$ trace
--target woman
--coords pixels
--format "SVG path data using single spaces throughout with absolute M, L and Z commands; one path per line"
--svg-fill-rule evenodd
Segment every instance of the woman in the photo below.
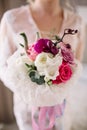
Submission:
M 33 0 L 35 1 L 29 0 L 30 5 L 23 6 L 19 8 L 11 10 L 12 11 L 7 11 L 4 15 L 1 22 L 0 33 L 0 77 L 6 86 L 14 92 L 15 92 L 15 88 L 12 87 L 11 84 L 6 81 L 5 70 L 6 72 L 7 66 L 7 61 L 10 56 L 17 50 L 19 46 L 17 43 L 19 43 L 17 40 L 18 35 L 22 32 L 24 32 L 27 34 L 29 43 L 33 43 L 35 39 L 37 30 L 44 38 L 46 36 L 52 31 L 56 34 L 62 35 L 65 28 L 67 28 L 78 29 L 79 31 L 78 35 L 74 36 L 68 36 L 64 39 L 66 43 L 67 43 L 69 40 L 71 44 L 73 49 L 75 52 L 76 58 L 80 60 L 82 59 L 83 50 L 84 46 L 83 44 L 84 44 L 85 25 L 80 17 L 72 11 L 70 11 L 67 9 L 63 8 L 64 6 L 61 6 L 60 2 L 62 2 L 62 0 Z M 30 126 L 31 122 L 29 116 L 30 118 L 29 106 L 21 101 L 21 99 L 16 95 L 18 94 L 14 94 L 14 111 L 17 122 L 20 129 L 21 130 L 27 130 L 31 129 Z M 65 124 L 64 129 L 66 130 L 70 129 L 70 125 L 71 125 L 69 116 L 65 116 Z M 65 113 L 69 113 L 68 108 L 68 104 Z M 64 0 L 64 1 L 63 5 L 67 3 L 69 1 Z

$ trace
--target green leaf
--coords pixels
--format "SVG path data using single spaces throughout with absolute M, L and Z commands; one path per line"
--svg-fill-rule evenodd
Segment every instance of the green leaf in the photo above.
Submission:
M 25 33 L 21 33 L 20 35 L 24 38 L 25 44 L 25 48 L 27 51 L 28 47 L 28 41 L 27 37 Z
M 45 76 L 41 76 L 36 72 L 38 71 L 31 70 L 29 74 L 29 78 L 30 77 L 32 82 L 35 82 L 39 85 L 43 84 L 44 82 L 45 84 L 44 77 Z
M 29 74 L 29 78 L 30 77 L 32 82 L 36 82 L 36 77 L 35 79 L 36 72 L 32 70 L 31 70 Z
M 55 35 L 55 39 L 58 41 L 62 40 L 61 39 L 59 36 Z
M 26 67 L 27 67 L 32 70 L 37 70 L 37 69 L 34 65 L 30 65 L 26 63 L 25 62 Z
M 32 82 L 36 82 L 36 80 L 34 76 L 32 76 L 31 79 Z
M 47 83 L 49 86 L 52 85 L 52 80 L 49 80 Z
M 44 76 L 39 76 L 41 77 L 37 80 L 37 84 L 41 85 L 45 83 Z
M 31 68 L 32 68 L 32 65 L 30 65 L 26 63 L 25 62 L 26 67 Z
M 36 66 L 32 65 L 32 70 L 37 70 Z
M 39 32 L 35 33 L 37 34 L 37 39 L 41 38 L 40 37 Z
M 32 70 L 31 71 L 29 74 L 29 76 L 30 78 L 34 76 L 35 78 L 36 72 Z
M 24 48 L 24 45 L 20 43 L 19 42 L 20 46 Z

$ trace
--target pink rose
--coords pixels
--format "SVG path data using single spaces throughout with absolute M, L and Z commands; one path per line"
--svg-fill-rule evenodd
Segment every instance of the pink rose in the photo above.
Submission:
M 61 75 L 59 75 L 62 82 L 65 82 L 70 79 L 72 75 L 72 71 L 70 65 L 69 64 L 65 64 L 65 63 L 61 65 L 59 69 L 59 74 Z
M 52 83 L 55 84 L 59 84 L 63 82 L 64 83 L 71 78 L 72 74 L 72 71 L 70 65 L 66 63 L 62 63 L 62 64 L 59 69 L 59 74 L 56 78 L 56 80 L 53 80 Z
M 27 53 L 30 59 L 34 61 L 36 58 L 36 56 L 39 54 L 35 51 L 34 46 L 35 45 L 33 45 L 29 46 L 29 48 L 27 49 Z

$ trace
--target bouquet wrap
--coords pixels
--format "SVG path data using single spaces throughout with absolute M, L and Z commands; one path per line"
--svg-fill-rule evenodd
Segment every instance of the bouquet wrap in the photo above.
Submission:
M 40 85 L 35 82 L 32 82 L 31 78 L 29 76 L 27 68 L 25 65 L 25 64 L 29 65 L 33 65 L 31 64 L 35 63 L 35 65 L 40 64 L 36 62 L 35 57 L 32 58 L 30 54 L 31 53 L 28 53 L 30 48 L 28 49 L 27 49 L 28 51 L 26 51 L 26 49 L 20 47 L 8 60 L 7 62 L 8 66 L 6 73 L 7 77 L 7 80 L 11 86 L 15 88 L 15 92 L 20 96 L 23 101 L 31 106 L 43 107 L 44 106 L 53 106 L 57 104 L 61 104 L 63 101 L 63 100 L 67 98 L 68 92 L 71 86 L 73 86 L 77 80 L 80 74 L 82 67 L 79 61 L 77 61 L 74 57 L 74 62 L 72 63 L 68 63 L 71 65 L 72 71 L 72 75 L 69 80 L 65 81 L 67 82 L 62 82 L 58 84 L 50 84 L 50 85 L 45 82 L 46 83 L 40 84 Z M 52 61 L 50 57 L 49 63 L 49 67 L 47 68 L 50 68 L 50 66 L 53 62 L 53 68 L 56 68 L 56 58 L 52 63 L 53 58 L 52 56 Z M 42 76 L 45 71 L 41 71 L 44 70 L 44 66 L 43 65 L 41 69 L 40 67 L 42 66 L 37 67 Z M 62 44 L 60 44 L 60 48 L 62 46 L 64 49 L 65 45 L 65 43 L 64 45 L 62 40 L 58 42 Z M 38 55 L 42 53 L 49 55 L 47 54 L 51 52 L 48 52 L 45 51 L 38 54 Z M 60 63 L 61 58 L 59 56 L 60 51 L 58 53 L 58 57 Z M 46 70 L 47 74 L 48 74 L 49 70 Z M 71 30 L 72 35 L 74 30 L 75 33 L 74 29 L 73 31 Z M 38 56 L 33 54 L 35 53 L 33 52 L 34 53 L 32 54 L 37 57 Z M 68 33 L 70 33 L 70 30 L 68 30 Z M 52 76 L 53 80 L 55 79 Z M 65 35 L 67 33 L 66 31 Z M 70 62 L 69 60 L 68 62 Z M 59 62 L 58 64 L 60 64 Z M 63 59 L 62 60 L 63 62 Z

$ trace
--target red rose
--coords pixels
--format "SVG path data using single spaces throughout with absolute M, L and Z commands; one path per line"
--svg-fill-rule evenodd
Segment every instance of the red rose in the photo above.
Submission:
M 70 79 L 72 75 L 72 71 L 70 65 L 68 64 L 63 63 L 60 67 L 59 70 L 59 74 L 56 78 L 56 80 L 53 80 L 52 83 L 55 84 L 59 84 L 63 82 L 63 83 Z
M 54 80 L 53 79 L 52 84 L 59 84 L 63 82 L 61 80 L 59 75 L 58 77 L 57 75 L 56 80 Z

